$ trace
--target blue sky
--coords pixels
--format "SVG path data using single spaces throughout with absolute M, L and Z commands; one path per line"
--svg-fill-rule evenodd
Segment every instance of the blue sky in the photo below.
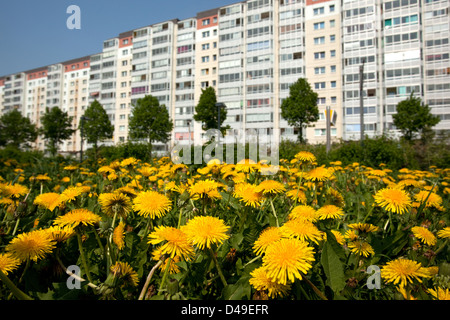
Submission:
M 182 19 L 193 17 L 199 12 L 230 4 L 239 2 L 239 0 L 179 0 L 165 1 L 143 0 L 39 0 L 18 0 L 10 1 L 2 0 L 0 4 L 0 76 L 36 68 L 59 62 L 94 54 L 102 51 L 102 44 L 105 39 L 116 37 L 119 33 L 175 18 Z M 81 13 L 81 30 L 69 30 L 66 26 L 67 19 L 71 16 L 65 12 L 70 5 L 76 5 L 80 7 Z

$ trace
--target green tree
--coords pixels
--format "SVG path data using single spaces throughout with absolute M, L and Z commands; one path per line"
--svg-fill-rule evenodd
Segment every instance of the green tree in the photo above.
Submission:
M 114 131 L 114 126 L 112 125 L 106 112 L 102 105 L 96 100 L 85 110 L 84 116 L 88 118 L 88 120 L 81 119 L 79 127 L 83 129 L 79 131 L 81 135 L 88 143 L 93 144 L 94 148 L 94 154 L 97 154 L 98 147 L 98 143 L 107 139 L 112 139 Z
M 288 123 L 291 126 L 299 129 L 299 135 L 298 140 L 302 143 L 304 142 L 303 135 L 303 128 L 310 123 L 315 122 L 319 120 L 319 110 L 317 106 L 317 102 L 318 94 L 313 91 L 306 79 L 300 77 L 290 88 L 290 96 L 284 100 L 281 106 L 281 115 Z
M 26 117 L 23 117 L 21 113 L 17 110 L 13 110 L 1 116 L 0 121 L 0 145 L 6 145 L 13 146 L 17 148 L 24 147 L 29 147 L 29 143 L 33 142 L 37 139 L 38 135 L 37 129 L 35 125 L 31 123 L 30 119 Z
M 202 89 L 202 93 L 200 97 L 199 101 L 195 109 L 194 120 L 202 123 L 202 128 L 205 132 L 210 129 L 218 129 L 218 120 L 219 115 L 218 112 L 220 112 L 220 129 L 223 135 L 225 130 L 229 128 L 229 126 L 225 127 L 222 127 L 223 122 L 226 120 L 227 112 L 226 108 L 219 108 L 216 106 L 217 100 L 215 89 L 213 87 L 209 87 L 205 89 Z
M 48 149 L 53 156 L 57 155 L 58 148 L 58 144 L 65 140 L 69 139 L 75 131 L 72 128 L 72 122 L 73 118 L 69 116 L 67 112 L 62 111 L 59 107 L 54 107 L 52 108 L 46 108 L 46 112 L 41 118 L 41 123 L 42 125 L 41 132 L 44 136 L 44 138 L 47 142 Z
M 170 138 L 170 133 L 173 128 L 173 124 L 171 120 L 167 109 L 165 105 L 160 105 L 158 99 L 150 95 L 140 99 L 139 98 L 133 108 L 131 116 L 129 120 L 129 134 L 131 139 L 144 139 L 148 140 L 149 152 L 151 156 L 153 142 L 161 142 L 166 143 Z
M 411 141 L 415 138 L 417 134 L 420 134 L 421 138 L 430 138 L 431 128 L 438 124 L 440 122 L 440 118 L 431 114 L 431 108 L 427 105 L 423 103 L 419 97 L 414 97 L 414 91 L 409 98 L 398 103 L 397 108 L 397 113 L 393 117 L 393 123 L 401 132 L 405 140 Z

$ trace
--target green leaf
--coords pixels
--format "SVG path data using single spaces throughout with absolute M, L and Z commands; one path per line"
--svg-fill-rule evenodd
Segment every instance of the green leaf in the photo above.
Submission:
M 249 299 L 251 294 L 251 290 L 249 282 L 250 278 L 250 276 L 245 276 L 238 280 L 236 284 L 232 284 L 225 287 L 223 291 L 223 296 L 225 300 L 241 300 L 245 298 Z
M 321 258 L 321 262 L 325 272 L 327 279 L 326 283 L 337 295 L 345 286 L 344 266 L 342 262 L 339 258 L 342 254 L 336 245 L 337 243 L 334 237 L 331 232 L 327 232 L 327 240 L 324 245 L 322 252 Z

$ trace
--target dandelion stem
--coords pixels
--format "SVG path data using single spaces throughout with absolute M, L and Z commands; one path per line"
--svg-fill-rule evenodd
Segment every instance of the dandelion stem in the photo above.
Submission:
M 435 255 L 439 254 L 447 245 L 449 241 L 449 239 L 447 239 L 440 248 L 439 247 L 435 253 Z
M 17 299 L 22 300 L 33 300 L 33 299 L 18 288 L 17 288 L 11 280 L 0 270 L 0 279 L 11 291 Z
M 161 259 L 163 260 L 158 261 L 158 263 L 152 268 L 147 277 L 146 281 L 138 299 L 139 300 L 143 300 L 143 299 L 148 288 L 152 277 L 157 268 L 159 268 L 162 264 L 164 260 L 164 258 Z
M 308 279 L 307 278 L 304 274 L 302 274 L 302 278 L 313 290 L 322 300 L 328 300 L 324 294 Z
M 93 283 L 90 273 L 85 256 L 82 244 L 81 232 L 79 231 L 77 231 L 78 246 L 79 246 L 80 255 L 85 272 L 89 282 Z
M 170 265 L 172 261 L 172 258 L 169 257 L 166 268 L 165 269 L 164 273 L 160 286 L 159 291 L 163 290 L 163 287 L 165 283 L 165 281 L 167 277 L 168 272 L 169 272 Z
M 270 202 L 273 213 L 276 219 L 276 223 L 277 227 L 279 227 L 279 223 L 278 218 L 276 211 L 274 207 L 272 198 L 270 198 Z
M 224 276 L 217 259 L 214 252 L 213 252 L 211 248 L 209 248 L 210 253 L 215 264 L 221 280 L 225 288 L 226 285 L 227 287 L 227 282 Z

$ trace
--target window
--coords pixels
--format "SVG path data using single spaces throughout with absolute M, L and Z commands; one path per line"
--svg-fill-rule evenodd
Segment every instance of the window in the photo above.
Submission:
M 325 22 L 317 22 L 319 23 L 314 23 L 314 30 L 318 30 L 326 28 L 325 27 Z
M 331 28 L 335 27 L 335 20 L 330 20 L 330 26 Z
M 335 81 L 331 81 L 331 88 L 336 88 L 337 84 L 337 82 Z
M 337 56 L 336 55 L 336 50 L 331 50 L 330 52 L 330 56 L 333 57 Z
M 325 44 L 325 38 L 324 36 L 322 37 L 318 37 L 314 38 L 314 44 L 316 45 Z
M 315 89 L 318 90 L 327 88 L 326 87 L 326 82 L 318 82 L 313 85 L 315 85 Z
M 336 65 L 332 65 L 330 68 L 331 73 L 335 73 L 336 71 Z
M 210 31 L 204 31 L 206 32 L 202 32 L 202 38 L 205 38 L 210 36 Z
M 318 52 L 314 53 L 315 60 L 316 59 L 325 59 L 325 52 Z
M 202 45 L 202 50 L 209 50 L 210 46 L 210 44 L 208 43 Z
M 330 13 L 335 12 L 335 5 L 330 5 L 329 7 L 329 11 Z
M 326 8 L 322 7 L 320 8 L 315 8 L 313 11 L 313 13 L 316 17 L 316 15 L 324 14 L 324 9 Z
M 330 41 L 331 43 L 335 42 L 336 38 L 336 36 L 334 35 L 330 35 Z
M 208 56 L 203 56 L 202 58 L 202 62 L 205 63 L 210 61 L 210 57 Z
M 326 70 L 325 71 L 325 67 L 317 67 L 313 70 L 315 70 L 315 74 L 325 74 Z
M 205 19 L 202 21 L 202 25 L 205 26 L 206 26 L 210 24 L 210 19 Z

